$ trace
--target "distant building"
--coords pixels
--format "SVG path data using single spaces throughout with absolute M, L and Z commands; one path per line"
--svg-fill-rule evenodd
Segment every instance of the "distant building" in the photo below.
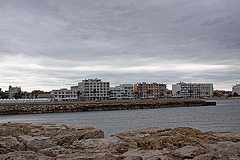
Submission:
M 179 82 L 181 83 L 173 84 L 172 87 L 172 97 L 179 98 L 195 98 L 208 97 L 212 97 L 213 95 L 213 84 L 211 83 L 189 83 Z
M 166 84 L 160 83 L 148 83 L 144 82 L 142 83 L 134 84 L 134 93 L 135 99 L 156 99 L 165 98 L 167 97 Z
M 234 96 L 235 93 L 239 95 L 240 95 L 240 84 L 236 84 L 236 85 L 232 87 L 232 93 Z
M 215 97 L 228 97 L 232 96 L 232 91 L 218 90 L 214 90 L 213 95 Z
M 81 100 L 89 101 L 96 100 L 109 100 L 109 94 L 110 82 L 104 82 L 100 79 L 94 78 L 96 79 L 86 79 L 81 81 L 83 82 L 78 83 L 78 87 L 74 86 L 72 86 L 72 90 L 73 89 L 77 91 L 78 91 L 79 95 Z
M 58 90 L 53 90 L 50 92 L 50 96 L 51 95 L 54 97 L 55 101 L 77 101 L 77 97 L 78 99 L 76 91 L 72 90 L 69 90 L 65 88 Z
M 13 98 L 15 94 L 21 92 L 21 87 L 12 87 L 10 84 L 9 89 L 9 98 Z
M 130 99 L 134 99 L 133 84 L 121 84 L 121 85 L 113 87 L 110 87 L 110 100 L 117 100 Z

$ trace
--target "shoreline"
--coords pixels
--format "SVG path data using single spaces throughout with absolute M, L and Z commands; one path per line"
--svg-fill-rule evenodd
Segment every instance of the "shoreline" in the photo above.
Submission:
M 202 106 L 216 105 L 216 102 L 207 102 L 205 98 L 205 100 L 193 99 L 164 99 L 162 100 L 130 100 L 114 101 L 110 101 L 78 102 L 57 102 L 45 103 L 41 103 L 9 104 L 0 105 L 0 115 L 19 114 L 53 113 L 74 112 L 98 111 L 124 110 L 137 109 L 149 109 L 158 108 L 179 107 Z
M 64 124 L 60 125 L 52 124 L 11 123 L 0 123 L 0 159 L 22 159 L 45 160 L 73 160 L 77 159 L 86 160 L 96 160 L 100 159 L 119 160 L 142 160 L 165 159 L 175 160 L 186 159 L 202 160 L 203 159 L 240 159 L 240 133 L 236 132 L 202 132 L 199 130 L 192 128 L 185 127 L 169 128 L 161 128 L 157 127 L 134 130 L 127 132 L 115 134 L 108 138 L 104 138 L 104 133 L 102 130 L 91 127 L 81 127 L 74 125 Z

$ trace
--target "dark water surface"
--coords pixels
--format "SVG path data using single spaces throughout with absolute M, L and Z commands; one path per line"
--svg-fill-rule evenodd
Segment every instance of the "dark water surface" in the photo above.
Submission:
M 153 127 L 168 127 L 172 128 L 179 127 L 190 127 L 198 129 L 202 131 L 215 131 L 222 132 L 226 131 L 233 132 L 240 132 L 240 99 L 234 100 L 217 100 L 217 106 L 184 107 L 150 109 L 128 110 L 106 111 L 77 112 L 67 113 L 58 113 L 36 114 L 12 115 L 0 115 L 0 123 L 9 122 L 43 123 L 66 124 L 75 124 L 79 126 L 91 126 L 103 130 L 105 134 L 105 136 L 109 136 L 113 134 L 132 130 Z

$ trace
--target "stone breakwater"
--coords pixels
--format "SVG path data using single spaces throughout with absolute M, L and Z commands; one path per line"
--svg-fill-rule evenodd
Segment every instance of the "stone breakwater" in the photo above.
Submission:
M 180 160 L 184 159 L 205 160 L 221 159 L 224 160 L 231 159 L 235 160 L 240 159 L 240 133 L 201 132 L 197 129 L 182 127 L 172 129 L 170 128 L 153 128 L 141 129 L 123 133 L 115 134 L 108 138 L 104 138 L 104 133 L 98 129 L 90 127 L 80 127 L 72 125 L 39 124 L 17 123 L 2 123 L 0 126 L 0 159 L 3 160 L 7 159 L 16 160 L 22 159 L 41 160 L 124 160 Z
M 89 102 L 73 102 L 51 103 L 33 104 L 35 103 L 29 104 L 1 104 L 0 107 L 0 115 L 13 114 L 22 114 L 43 113 L 48 113 L 69 112 L 73 112 L 94 111 L 99 111 L 116 110 L 137 109 L 148 109 L 152 108 L 173 107 L 180 107 L 195 106 L 199 106 L 216 105 L 216 102 L 209 102 L 198 100 L 146 100 L 144 101 L 111 101 Z

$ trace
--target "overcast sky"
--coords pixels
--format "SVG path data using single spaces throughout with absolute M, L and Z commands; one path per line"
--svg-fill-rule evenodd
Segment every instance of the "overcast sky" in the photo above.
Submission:
M 0 0 L 0 88 L 7 90 L 9 85 L 21 87 L 25 91 L 31 91 L 37 89 L 48 91 L 53 89 L 68 88 L 86 78 L 99 78 L 105 81 L 110 81 L 112 86 L 127 83 L 149 82 L 166 83 L 168 88 L 172 89 L 172 84 L 182 81 L 200 83 L 214 83 L 214 89 L 220 89 L 231 90 L 232 86 L 240 82 L 240 0 Z

